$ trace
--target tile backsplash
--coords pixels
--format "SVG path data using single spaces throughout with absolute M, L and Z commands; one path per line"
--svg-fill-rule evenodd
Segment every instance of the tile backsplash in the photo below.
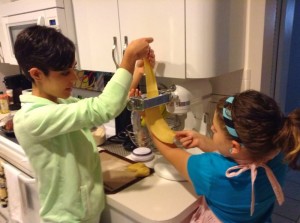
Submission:
M 225 95 L 235 93 L 241 91 L 241 86 L 244 80 L 242 71 L 238 71 L 233 73 L 210 79 L 181 79 L 169 78 L 157 77 L 158 85 L 163 86 L 169 87 L 174 84 L 179 85 L 185 88 L 190 91 L 191 95 L 191 107 L 190 112 L 180 118 L 184 121 L 184 128 L 189 129 L 194 129 L 199 132 L 201 128 L 201 123 L 204 114 L 206 114 L 208 135 L 210 132 L 211 121 L 214 113 L 215 105 L 219 98 L 223 97 L 225 92 Z M 3 81 L 4 76 L 16 74 L 20 72 L 18 66 L 14 66 L 6 64 L 0 63 L 0 91 L 6 90 Z M 73 96 L 82 98 L 99 96 L 98 95 L 102 92 L 100 91 L 87 90 L 78 88 L 73 88 Z M 143 78 L 140 84 L 140 88 L 145 90 L 145 81 Z M 105 85 L 109 79 L 109 75 L 105 75 Z M 112 73 L 109 74 L 113 75 Z
M 173 84 L 182 86 L 190 91 L 191 95 L 191 108 L 189 112 L 185 115 L 179 117 L 184 123 L 184 128 L 189 129 L 195 129 L 196 131 L 200 131 L 200 126 L 202 118 L 204 113 L 208 113 L 209 109 L 209 104 L 211 93 L 211 87 L 210 83 L 208 79 L 192 79 L 188 80 L 188 79 L 182 80 L 184 79 L 164 78 L 157 78 L 158 85 L 169 87 Z M 79 96 L 84 98 L 87 97 L 93 97 L 99 95 L 100 92 L 90 91 L 87 90 L 74 88 L 73 91 L 73 96 L 77 97 Z M 145 83 L 144 78 L 140 83 L 140 89 L 142 89 L 142 92 L 145 92 Z

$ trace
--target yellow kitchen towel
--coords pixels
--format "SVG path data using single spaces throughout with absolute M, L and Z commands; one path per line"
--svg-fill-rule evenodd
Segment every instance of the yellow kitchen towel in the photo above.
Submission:
M 1 160 L 0 161 L 0 203 L 3 208 L 6 208 L 8 204 L 7 189 L 6 180 L 3 166 Z
M 20 223 L 26 223 L 23 221 L 22 200 L 20 188 L 18 176 L 22 173 L 18 169 L 7 163 L 3 163 L 6 180 L 8 195 L 8 206 L 10 214 L 11 219 L 16 221 Z
M 169 126 L 162 116 L 159 105 L 155 107 L 152 107 L 145 110 L 145 112 L 146 118 L 145 116 L 147 126 L 156 137 L 161 141 L 167 143 L 173 143 L 174 141 L 175 134 L 173 130 L 171 130 Z M 146 80 L 147 98 L 150 98 L 155 97 L 159 95 L 156 79 L 155 75 L 148 60 L 144 59 L 144 71 L 146 75 Z

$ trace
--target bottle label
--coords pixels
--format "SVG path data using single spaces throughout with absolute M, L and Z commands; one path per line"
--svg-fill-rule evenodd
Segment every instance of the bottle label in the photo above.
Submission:
M 8 98 L 2 95 L 0 98 L 0 103 L 1 113 L 9 113 L 10 111 L 9 109 Z

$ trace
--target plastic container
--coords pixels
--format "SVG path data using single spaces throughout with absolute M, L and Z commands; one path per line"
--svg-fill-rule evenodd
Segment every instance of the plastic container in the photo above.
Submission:
M 99 126 L 101 127 L 98 127 L 93 131 L 92 132 L 93 137 L 97 146 L 102 145 L 106 140 L 106 132 L 104 126 Z

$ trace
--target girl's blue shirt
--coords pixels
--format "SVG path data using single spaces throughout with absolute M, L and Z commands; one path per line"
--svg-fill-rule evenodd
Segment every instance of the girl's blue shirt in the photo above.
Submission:
M 188 161 L 188 173 L 197 195 L 203 195 L 205 198 L 209 207 L 222 222 L 241 222 L 246 223 L 261 222 L 265 222 L 269 220 L 273 209 L 276 198 L 268 178 L 264 169 L 260 167 L 257 170 L 257 175 L 255 183 L 255 210 L 253 216 L 250 216 L 251 194 L 251 179 L 250 170 L 243 173 L 238 176 L 231 178 L 227 178 L 225 174 L 228 168 L 238 165 L 234 160 L 225 157 L 217 153 L 211 152 L 191 156 Z M 287 167 L 283 160 L 284 156 L 280 153 L 267 163 L 273 172 L 281 186 L 283 186 Z

